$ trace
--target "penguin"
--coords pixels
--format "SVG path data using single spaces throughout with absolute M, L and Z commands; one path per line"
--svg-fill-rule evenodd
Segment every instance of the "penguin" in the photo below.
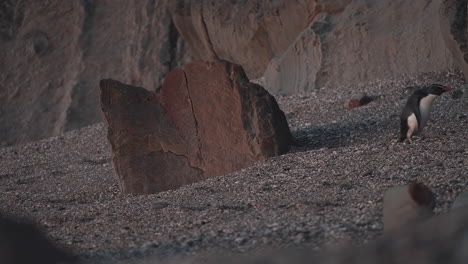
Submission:
M 417 90 L 409 97 L 407 102 L 400 116 L 401 126 L 401 134 L 398 142 L 404 141 L 406 137 L 411 144 L 413 142 L 411 138 L 414 135 L 421 133 L 423 129 L 427 124 L 434 99 L 444 93 L 452 90 L 451 88 L 438 84 L 433 84 L 429 86 L 418 90 Z

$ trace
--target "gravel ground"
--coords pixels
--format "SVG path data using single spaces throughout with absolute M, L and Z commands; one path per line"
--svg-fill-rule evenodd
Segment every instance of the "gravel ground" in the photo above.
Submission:
M 380 236 L 382 232 L 382 196 L 387 188 L 414 180 L 422 182 L 429 186 L 437 195 L 436 213 L 446 212 L 457 194 L 468 188 L 468 91 L 459 72 L 442 72 L 396 78 L 340 87 L 329 88 L 302 95 L 276 97 L 286 115 L 296 143 L 289 153 L 260 162 L 249 168 L 170 191 L 152 195 L 120 195 L 110 158 L 110 148 L 107 143 L 105 124 L 100 124 L 69 132 L 63 135 L 28 144 L 0 149 L 0 212 L 33 219 L 53 241 L 81 256 L 88 263 L 112 263 L 116 260 L 153 254 L 161 258 L 215 251 L 232 252 L 248 252 L 261 248 L 293 246 L 319 248 L 338 243 L 364 244 Z M 448 85 L 455 89 L 436 100 L 427 131 L 434 136 L 420 139 L 413 144 L 397 144 L 393 138 L 399 133 L 399 113 L 414 88 L 406 88 L 435 82 Z M 365 106 L 350 110 L 344 107 L 345 101 L 361 91 L 377 99 Z

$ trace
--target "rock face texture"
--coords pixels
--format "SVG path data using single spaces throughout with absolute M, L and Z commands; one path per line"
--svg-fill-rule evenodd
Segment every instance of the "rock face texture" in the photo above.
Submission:
M 102 109 L 105 115 L 109 126 L 108 135 L 113 151 L 113 159 L 114 167 L 118 176 L 121 190 L 125 193 L 153 193 L 158 191 L 172 189 L 184 184 L 195 182 L 204 178 L 201 170 L 190 167 L 187 158 L 182 155 L 183 142 L 177 136 L 177 132 L 162 107 L 157 101 L 154 93 L 138 87 L 129 86 L 113 80 L 104 80 L 100 82 L 101 90 Z
M 223 59 L 239 64 L 243 66 L 250 79 L 261 77 L 272 57 L 285 51 L 296 38 L 326 5 L 319 5 L 314 1 L 291 0 L 271 1 L 205 1 L 178 0 L 171 3 L 170 8 L 176 26 L 180 33 L 191 49 L 193 55 L 198 59 L 204 60 Z
M 463 52 L 466 46 L 466 1 L 420 1 L 416 2 L 398 1 L 380 1 L 371 3 L 367 1 L 353 1 L 343 6 L 343 11 L 335 14 L 323 13 L 301 34 L 285 53 L 273 59 L 265 72 L 266 86 L 269 91 L 275 94 L 300 93 L 323 87 L 331 88 L 339 85 L 420 72 L 436 71 L 457 67 L 467 73 L 468 65 Z
M 109 126 L 108 138 L 112 145 L 114 166 L 118 175 L 121 189 L 125 193 L 152 193 L 176 188 L 182 185 L 199 181 L 206 178 L 229 173 L 251 165 L 256 161 L 283 153 L 287 150 L 291 136 L 284 113 L 279 109 L 275 99 L 260 86 L 248 81 L 242 67 L 226 62 L 207 63 L 201 62 L 193 62 L 171 72 L 167 77 L 159 93 L 149 91 L 110 80 L 101 81 L 101 98 L 102 108 Z
M 417 1 L 390 0 L 371 2 L 363 0 L 353 1 L 265 1 L 261 3 L 257 1 L 196 1 L 181 0 L 171 5 L 171 10 L 177 28 L 192 50 L 195 57 L 206 60 L 225 59 L 242 64 L 250 78 L 257 78 L 264 75 L 267 83 L 266 89 L 275 94 L 288 94 L 301 93 L 323 87 L 331 88 L 337 85 L 344 85 L 351 82 L 359 82 L 414 73 L 459 68 L 468 76 L 467 51 L 467 2 L 459 0 Z
M 440 19 L 441 27 L 444 29 L 441 33 L 448 47 L 454 56 L 456 64 L 460 66 L 460 69 L 464 72 L 465 78 L 468 78 L 468 65 L 467 67 L 468 59 L 468 3 L 464 0 L 443 0 L 440 11 L 441 15 Z
M 5 0 L 0 5 L 0 145 L 10 145 L 59 134 L 65 130 L 73 129 L 100 121 L 99 94 L 94 88 L 101 78 L 113 78 L 147 87 L 158 87 L 167 73 L 172 69 L 188 59 L 184 46 L 166 8 L 168 0 L 96 1 L 76 1 L 70 2 L 57 0 L 43 1 L 23 0 L 19 1 Z

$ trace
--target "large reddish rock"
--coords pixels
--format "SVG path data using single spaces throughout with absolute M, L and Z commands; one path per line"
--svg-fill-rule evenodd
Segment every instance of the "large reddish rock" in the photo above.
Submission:
M 110 79 L 101 81 L 101 106 L 108 124 L 108 138 L 112 146 L 114 166 L 118 175 L 121 188 L 124 193 L 152 193 L 172 189 L 207 178 L 232 172 L 251 165 L 258 160 L 284 153 L 287 149 L 291 136 L 286 119 L 273 96 L 260 86 L 249 81 L 241 66 L 222 61 L 209 63 L 194 62 L 172 71 L 167 77 L 159 93 L 151 92 L 142 88 L 130 86 Z
M 178 146 L 183 146 L 182 141 L 175 128 L 156 98 L 154 93 L 138 87 L 129 86 L 114 80 L 104 80 L 100 82 L 101 92 L 101 106 L 108 123 L 108 138 L 112 146 L 114 167 L 118 176 L 121 189 L 124 193 L 149 193 L 176 188 L 181 185 L 198 181 L 204 178 L 201 170 L 189 166 L 187 158 L 181 155 L 184 152 L 178 151 Z

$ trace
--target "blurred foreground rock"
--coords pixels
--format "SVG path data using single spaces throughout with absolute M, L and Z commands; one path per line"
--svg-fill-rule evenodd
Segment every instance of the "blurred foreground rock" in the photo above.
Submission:
M 30 223 L 17 219 L 0 215 L 0 263 L 5 264 L 44 264 L 73 263 L 74 257 L 53 245 L 36 226 Z
M 119 177 L 120 187 L 124 193 L 152 193 L 172 189 L 210 177 L 226 174 L 251 165 L 256 161 L 283 153 L 287 150 L 291 137 L 287 122 L 275 99 L 260 86 L 249 82 L 241 66 L 225 62 L 208 63 L 200 62 L 193 62 L 171 72 L 167 77 L 159 94 L 141 88 L 123 84 L 113 80 L 104 80 L 100 82 L 102 110 L 108 123 L 108 138 L 112 146 L 114 166 Z
M 461 207 L 466 206 L 468 206 L 468 191 L 465 191 L 458 195 L 452 206 L 452 210 L 454 210 Z
M 384 230 L 386 231 L 393 230 L 414 222 L 425 220 L 432 216 L 436 198 L 433 192 L 426 186 L 420 183 L 410 183 L 403 186 L 398 186 L 391 188 L 386 191 L 384 196 L 383 213 Z
M 334 264 L 373 264 L 377 263 L 398 264 L 414 263 L 419 264 L 459 264 L 468 263 L 468 207 L 465 206 L 447 214 L 431 218 L 427 221 L 419 222 L 388 232 L 382 237 L 376 241 L 371 241 L 368 245 L 359 247 L 350 245 L 341 245 L 335 248 L 321 251 L 305 250 L 285 250 L 255 254 L 250 256 L 218 257 L 207 258 L 206 256 L 174 261 L 167 263 L 190 264 L 207 263 L 246 264 L 263 263 L 276 264 L 301 263 Z M 152 263 L 151 260 L 142 260 L 136 263 L 143 264 Z M 118 264 L 125 264 L 125 261 Z

